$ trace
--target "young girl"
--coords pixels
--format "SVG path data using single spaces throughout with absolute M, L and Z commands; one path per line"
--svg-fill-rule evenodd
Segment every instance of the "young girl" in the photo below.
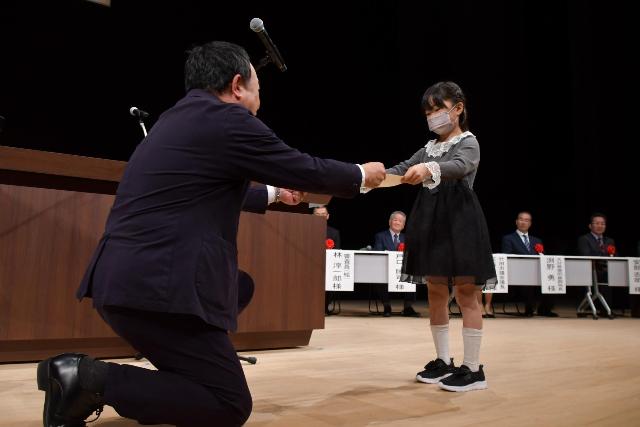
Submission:
M 429 362 L 417 376 L 417 380 L 426 383 L 436 383 L 443 389 L 451 391 L 466 391 L 488 388 L 479 356 L 482 333 L 482 312 L 475 293 L 484 286 L 495 286 L 496 275 L 485 218 L 476 196 L 472 189 L 480 158 L 478 141 L 468 128 L 465 96 L 459 86 L 452 82 L 440 82 L 427 89 L 422 98 L 422 105 L 430 130 L 438 135 L 409 159 L 387 170 L 390 174 L 403 175 L 403 182 L 422 186 L 416 199 L 407 225 L 403 269 L 409 280 L 418 283 L 427 283 L 431 329 L 437 353 L 436 359 Z M 462 311 L 464 354 L 463 364 L 456 368 L 449 354 L 448 319 L 449 284 L 454 286 L 456 299 Z

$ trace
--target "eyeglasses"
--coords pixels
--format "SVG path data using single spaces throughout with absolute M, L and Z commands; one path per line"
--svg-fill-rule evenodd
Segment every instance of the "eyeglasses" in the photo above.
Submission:
M 591 225 L 606 225 L 606 223 L 604 222 L 595 222 L 591 223 Z

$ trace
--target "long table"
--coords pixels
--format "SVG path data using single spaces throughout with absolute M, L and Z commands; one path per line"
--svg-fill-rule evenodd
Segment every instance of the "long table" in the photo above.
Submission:
M 599 286 L 604 284 L 597 282 L 594 265 L 595 261 L 605 261 L 608 266 L 608 286 L 617 287 L 630 287 L 630 280 L 628 270 L 628 263 L 632 259 L 621 257 L 569 256 L 564 256 L 565 262 L 566 285 L 574 287 L 586 287 L 585 297 L 578 308 L 578 314 L 587 314 L 587 308 L 593 317 L 597 319 L 597 311 L 594 304 L 594 300 L 600 300 L 609 316 L 612 317 L 611 311 L 605 299 L 599 291 Z M 388 261 L 389 251 L 376 251 L 358 250 L 354 252 L 354 283 L 388 283 Z M 540 257 L 536 255 L 518 255 L 506 254 L 508 264 L 507 273 L 509 286 L 541 286 Z

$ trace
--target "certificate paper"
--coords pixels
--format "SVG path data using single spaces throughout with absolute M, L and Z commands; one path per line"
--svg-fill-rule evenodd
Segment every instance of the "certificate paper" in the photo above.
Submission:
M 402 184 L 401 180 L 402 176 L 391 174 L 386 174 L 385 178 L 382 182 L 377 188 L 390 187 L 396 186 Z M 363 187 L 361 187 L 361 193 L 365 193 L 375 188 Z
M 381 184 L 380 183 L 379 187 L 391 187 L 396 186 L 402 184 L 401 180 L 402 176 L 391 174 L 387 174 L 385 178 Z

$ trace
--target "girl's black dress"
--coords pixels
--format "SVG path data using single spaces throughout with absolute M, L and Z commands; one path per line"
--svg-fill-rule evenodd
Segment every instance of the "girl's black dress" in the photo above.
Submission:
M 465 132 L 441 143 L 431 141 L 408 160 L 386 171 L 392 174 L 403 175 L 409 167 L 422 162 L 432 173 L 433 177 L 425 182 L 419 192 L 407 221 L 403 268 L 404 280 L 425 284 L 426 277 L 444 278 L 444 282 L 436 280 L 431 282 L 441 284 L 472 283 L 489 288 L 495 286 L 496 274 L 486 221 L 481 206 L 472 188 L 480 158 L 478 142 L 472 132 Z

